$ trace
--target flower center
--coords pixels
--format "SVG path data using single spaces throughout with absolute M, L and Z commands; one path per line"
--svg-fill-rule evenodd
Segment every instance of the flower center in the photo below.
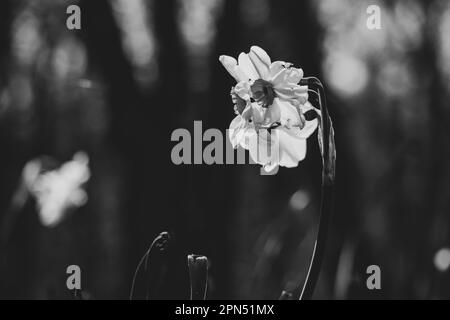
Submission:
M 257 79 L 250 88 L 251 90 L 253 99 L 258 103 L 264 108 L 271 106 L 275 97 L 275 92 L 271 83 L 265 80 L 261 79 Z

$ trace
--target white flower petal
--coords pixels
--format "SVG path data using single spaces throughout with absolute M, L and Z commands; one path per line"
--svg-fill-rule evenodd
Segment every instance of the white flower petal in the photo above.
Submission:
M 274 170 L 275 168 L 279 166 L 279 164 L 277 163 L 269 163 L 263 166 L 264 171 L 268 173 Z
M 256 46 L 252 46 L 250 51 L 248 55 L 251 61 L 255 67 L 261 79 L 268 80 L 269 78 L 269 69 L 271 64 L 270 59 L 270 58 L 266 52 L 262 49 L 261 48 Z
M 293 101 L 298 100 L 299 104 L 303 104 L 306 103 L 308 96 L 308 87 L 306 86 L 302 86 L 290 84 L 281 83 L 279 86 L 275 87 L 274 88 L 276 95 L 281 99 L 289 101 Z
M 273 169 L 278 165 L 285 167 L 295 167 L 306 157 L 307 147 L 307 141 L 303 136 L 300 129 L 297 127 L 290 129 L 284 127 L 280 127 L 270 131 L 262 129 L 256 134 L 250 135 L 249 138 L 248 149 L 251 157 L 254 162 L 263 165 L 265 170 L 269 171 Z
M 249 153 L 253 161 L 264 166 L 271 166 L 275 164 L 278 164 L 279 156 L 278 140 L 275 134 L 274 134 L 276 130 L 272 130 L 272 134 L 269 133 L 268 130 L 260 129 L 257 133 L 249 137 L 249 142 L 248 147 Z
M 321 114 L 320 110 L 316 108 L 308 101 L 307 102 L 301 105 L 300 107 L 303 113 L 305 113 L 310 110 L 315 110 L 319 115 Z
M 265 64 L 267 68 L 270 68 L 271 64 L 271 60 L 269 56 L 266 52 L 266 51 L 261 48 L 257 46 L 252 46 L 250 49 L 250 51 L 256 54 L 261 61 Z
M 301 129 L 300 128 L 299 126 L 294 126 L 291 122 L 290 131 L 290 132 L 299 138 L 306 139 L 310 137 L 318 127 L 319 120 L 317 118 L 310 121 L 306 121 Z M 314 108 L 314 110 L 318 111 L 318 110 Z
M 247 75 L 246 75 L 242 69 L 239 65 L 235 65 L 233 69 L 234 74 L 236 75 L 235 78 L 237 82 L 243 81 L 247 81 L 249 80 Z
M 287 69 L 286 68 L 282 68 L 281 70 L 272 77 L 271 78 L 270 82 L 273 84 L 274 88 L 283 88 L 286 81 L 287 71 Z
M 241 53 L 238 58 L 239 66 L 244 73 L 245 73 L 248 78 L 247 80 L 252 79 L 250 80 L 254 80 L 259 79 L 259 75 L 255 67 L 246 53 Z
M 220 55 L 219 60 L 225 68 L 230 74 L 230 75 L 234 77 L 237 82 L 244 81 L 248 80 L 248 78 L 244 73 L 239 67 L 235 58 L 225 55 Z
M 271 79 L 277 75 L 281 70 L 285 69 L 284 64 L 285 66 L 285 62 L 281 61 L 276 61 L 272 63 L 271 64 L 269 69 L 270 69 L 269 75 L 270 79 Z
M 299 136 L 306 139 L 307 138 L 315 131 L 318 125 L 321 114 L 321 111 L 313 106 L 308 100 L 306 103 L 300 106 L 301 111 L 302 110 L 303 114 L 307 112 L 308 111 L 313 110 L 318 114 L 317 118 L 310 121 L 306 121 L 305 125 L 301 130 L 299 134 Z
M 286 101 L 284 101 L 278 98 L 274 98 L 274 103 L 278 104 L 280 109 L 280 119 L 282 124 L 284 124 L 288 123 L 292 126 L 300 126 L 302 123 L 298 109 L 293 105 L 290 103 Z
M 247 103 L 246 107 L 244 109 L 241 114 L 242 118 L 246 120 L 247 121 L 252 117 L 253 113 L 252 107 L 251 103 Z
M 254 125 L 250 124 L 249 123 L 244 131 L 242 138 L 240 140 L 240 146 L 247 150 L 249 150 L 249 145 L 252 138 L 252 137 L 257 135 L 257 133 L 254 127 Z
M 307 149 L 307 144 L 306 140 L 298 136 L 295 129 L 278 128 L 276 129 L 278 138 L 279 150 L 279 165 L 286 167 L 296 167 L 299 161 L 301 161 L 305 158 Z
M 256 135 L 256 131 L 254 125 L 250 123 L 240 116 L 236 116 L 230 124 L 228 132 L 229 138 L 233 148 L 237 148 L 239 145 L 245 149 L 249 149 L 249 144 L 252 137 Z
M 264 123 L 266 110 L 256 103 L 254 102 L 251 104 L 252 108 L 252 120 L 253 120 L 255 124 L 262 124 Z
M 313 119 L 315 120 L 307 121 L 306 120 L 304 127 L 296 134 L 301 138 L 306 139 L 312 135 L 316 129 L 318 125 L 318 119 Z
M 258 74 L 258 78 L 263 79 L 268 79 L 269 71 L 269 70 L 259 59 L 253 52 L 250 52 L 248 55 L 255 68 L 256 69 Z
M 244 137 L 245 129 L 247 122 L 242 116 L 239 115 L 234 118 L 230 124 L 228 133 L 230 141 L 234 149 L 235 148 L 240 144 L 240 143 L 243 137 Z
M 290 83 L 297 84 L 298 84 L 303 77 L 304 74 L 302 69 L 301 68 L 297 68 L 291 67 L 289 70 L 288 75 L 286 80 Z
M 250 89 L 250 85 L 248 81 L 240 81 L 234 88 L 234 90 L 237 95 L 244 100 L 250 100 L 251 91 Z
M 276 122 L 280 122 L 281 117 L 282 113 L 281 108 L 279 103 L 279 99 L 275 98 L 273 104 L 267 108 L 266 109 L 264 116 L 264 124 L 272 124 Z
M 230 74 L 231 76 L 235 77 L 234 68 L 236 65 L 237 67 L 237 60 L 234 58 L 230 56 L 225 55 L 221 55 L 219 58 L 219 60 L 221 63 Z

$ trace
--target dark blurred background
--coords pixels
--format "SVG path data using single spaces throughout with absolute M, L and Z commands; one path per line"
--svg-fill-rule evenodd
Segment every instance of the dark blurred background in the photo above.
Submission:
M 450 298 L 449 260 L 450 164 L 450 2 L 446 0 L 355 1 L 351 0 L 287 1 L 263 0 L 114 0 L 108 1 L 2 0 L 0 8 L 0 299 L 68 299 L 72 297 L 66 286 L 66 267 L 75 263 L 82 269 L 82 291 L 91 299 L 127 299 L 134 270 L 153 239 L 162 231 L 172 232 L 170 247 L 150 262 L 156 270 L 161 263 L 165 270 L 153 277 L 150 298 L 189 298 L 189 281 L 186 254 L 205 254 L 210 260 L 209 299 L 277 299 L 283 289 L 291 291 L 304 282 L 317 230 L 320 200 L 321 161 L 316 138 L 308 139 L 308 157 L 295 169 L 281 168 L 275 176 L 261 176 L 255 165 L 174 165 L 171 161 L 171 131 L 181 127 L 193 131 L 193 120 L 203 120 L 203 128 L 227 129 L 234 115 L 228 91 L 235 82 L 217 60 L 220 54 L 236 55 L 258 44 L 275 60 L 289 61 L 304 69 L 306 75 L 321 78 L 327 90 L 329 107 L 336 131 L 337 157 L 336 208 L 332 222 L 325 262 L 314 297 L 324 299 L 433 299 Z M 35 163 L 41 163 L 41 171 L 56 170 L 81 150 L 89 157 L 89 179 L 85 185 L 86 194 L 78 191 L 74 208 L 52 211 L 61 218 L 52 225 L 44 224 L 46 211 L 29 189 Z M 66 29 L 66 8 L 73 3 L 81 7 L 81 30 Z M 382 290 L 368 291 L 366 268 L 373 264 L 380 265 Z M 381 7 L 381 30 L 368 30 L 366 8 L 372 3 Z M 138 278 L 140 288 L 150 280 Z M 66 190 L 63 182 L 54 190 Z M 58 191 L 52 204 L 59 204 Z

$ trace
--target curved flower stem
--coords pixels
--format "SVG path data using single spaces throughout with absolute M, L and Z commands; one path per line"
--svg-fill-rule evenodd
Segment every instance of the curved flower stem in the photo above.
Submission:
M 133 300 L 134 296 L 135 286 L 137 276 L 142 265 L 145 261 L 145 270 L 149 269 L 148 268 L 148 260 L 151 252 L 154 248 L 155 247 L 160 251 L 164 251 L 167 247 L 170 240 L 170 234 L 167 232 L 162 232 L 155 238 L 144 255 L 142 257 L 135 271 L 132 282 L 129 299 Z
M 322 178 L 321 210 L 320 214 L 317 238 L 315 243 L 311 261 L 306 279 L 304 283 L 302 291 L 300 295 L 300 300 L 307 300 L 311 299 L 317 282 L 319 277 L 324 257 L 327 239 L 328 227 L 331 217 L 333 209 L 334 197 L 335 165 L 336 154 L 334 136 L 334 131 L 327 107 L 324 88 L 320 80 L 314 77 L 302 79 L 301 84 L 307 85 L 313 89 L 318 91 L 319 103 L 321 111 L 319 130 L 319 144 L 322 156 L 322 165 L 323 163 Z

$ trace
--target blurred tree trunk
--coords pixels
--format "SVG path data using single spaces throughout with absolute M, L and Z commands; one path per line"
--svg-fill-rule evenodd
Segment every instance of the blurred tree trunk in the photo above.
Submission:
M 212 262 L 213 292 L 213 299 L 223 299 L 236 298 L 236 273 L 233 269 L 235 260 L 238 256 L 243 244 L 234 222 L 238 214 L 237 207 L 240 192 L 244 190 L 239 184 L 237 175 L 242 171 L 237 169 L 237 165 L 216 165 L 210 167 L 204 166 L 201 170 L 206 170 L 201 179 L 196 184 L 198 206 L 202 209 L 202 217 L 207 228 L 203 237 L 204 241 L 202 245 L 207 251 Z M 218 61 L 218 57 L 223 54 L 235 56 L 244 48 L 243 34 L 244 28 L 240 11 L 240 1 L 239 0 L 224 1 L 221 13 L 216 22 L 217 33 L 210 62 L 211 76 L 211 83 L 209 103 L 209 107 L 203 115 L 203 124 L 207 123 L 209 128 L 219 128 L 224 133 L 234 116 L 233 107 L 229 95 L 230 86 L 234 81 Z M 224 147 L 227 142 L 228 137 L 224 135 Z
M 8 56 L 10 52 L 11 41 L 11 30 L 13 13 L 12 10 L 12 1 L 8 0 L 4 0 L 0 5 L 0 44 L 1 42 L 0 51 L 0 73 L 2 76 L 2 81 L 6 81 L 6 74 L 7 68 Z M 1 88 L 5 83 L 0 83 Z
M 138 202 L 142 185 L 140 173 L 142 165 L 143 131 L 144 133 L 143 99 L 138 90 L 133 75 L 132 68 L 124 52 L 119 29 L 113 15 L 109 1 L 82 1 L 81 5 L 83 14 L 82 36 L 86 44 L 91 71 L 95 76 L 98 72 L 105 84 L 107 97 L 106 102 L 109 106 L 110 119 L 109 138 L 106 142 L 106 149 L 93 151 L 97 156 L 96 170 L 97 174 L 96 185 L 92 186 L 92 192 L 97 196 L 93 200 L 98 207 L 96 227 L 99 231 L 97 252 L 103 258 L 98 260 L 95 270 L 96 275 L 91 278 L 100 298 L 127 298 L 135 265 L 139 258 L 139 251 L 133 245 L 140 239 L 134 220 L 139 209 Z
M 0 191 L 0 298 L 31 298 L 30 285 L 33 281 L 35 272 L 33 264 L 36 259 L 35 245 L 30 246 L 36 236 L 36 216 L 25 214 L 31 211 L 22 207 L 19 201 L 13 201 L 23 197 L 23 190 L 18 198 L 19 192 L 22 167 L 30 153 L 30 145 L 19 137 L 23 129 L 17 125 L 22 123 L 14 112 L 14 104 L 6 100 L 6 93 L 11 80 L 11 75 L 14 70 L 13 65 L 12 53 L 13 23 L 18 7 L 14 5 L 12 1 L 7 0 L 0 3 L 0 133 Z M 21 225 L 21 230 L 15 227 Z

